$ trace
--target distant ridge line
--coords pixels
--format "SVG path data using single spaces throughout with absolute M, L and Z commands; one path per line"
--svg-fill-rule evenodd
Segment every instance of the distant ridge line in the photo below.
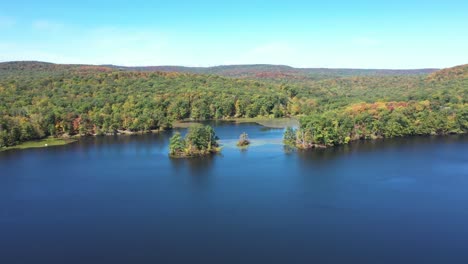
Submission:
M 381 71 L 418 71 L 422 70 L 435 71 L 440 70 L 445 68 L 409 68 L 405 69 L 391 68 L 357 68 L 345 67 L 341 68 L 327 67 L 295 67 L 287 65 L 279 64 L 232 64 L 209 66 L 194 66 L 172 65 L 157 65 L 135 66 L 126 66 L 110 64 L 91 64 L 57 63 L 41 61 L 31 60 L 20 60 L 18 61 L 8 61 L 0 62 L 0 64 L 32 63 L 36 63 L 53 65 L 72 66 L 95 66 L 115 68 L 135 69 L 156 68 L 174 68 L 197 69 L 214 69 L 221 68 L 244 67 L 250 68 L 263 67 L 268 67 L 281 68 L 295 70 L 348 70 Z
M 35 71 L 56 71 L 74 69 L 86 67 L 89 70 L 110 71 L 114 70 L 123 71 L 179 73 L 198 74 L 215 75 L 227 77 L 260 79 L 271 80 L 315 80 L 339 77 L 378 76 L 418 76 L 431 74 L 441 70 L 437 68 L 407 69 L 370 69 L 348 68 L 296 68 L 286 65 L 262 64 L 253 64 L 223 65 L 207 67 L 195 67 L 171 65 L 151 66 L 124 66 L 109 64 L 96 65 L 88 64 L 57 64 L 48 62 L 34 61 L 12 61 L 8 62 L 0 62 L 0 71 L 10 70 Z

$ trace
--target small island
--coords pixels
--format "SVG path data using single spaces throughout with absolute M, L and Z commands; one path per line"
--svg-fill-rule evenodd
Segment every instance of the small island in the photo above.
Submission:
M 187 134 L 184 139 L 178 131 L 170 138 L 169 147 L 169 156 L 173 158 L 186 158 L 204 156 L 209 155 L 220 152 L 220 148 L 217 142 L 218 138 L 215 133 L 214 129 L 208 125 L 195 124 L 195 125 L 189 127 Z
M 249 146 L 250 145 L 250 141 L 248 137 L 248 134 L 244 132 L 240 135 L 239 140 L 237 143 L 237 146 L 241 148 L 245 148 Z

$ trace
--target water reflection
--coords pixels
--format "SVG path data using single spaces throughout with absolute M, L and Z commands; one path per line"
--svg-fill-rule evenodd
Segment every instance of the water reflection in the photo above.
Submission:
M 284 145 L 283 148 L 284 153 L 288 155 L 290 155 L 294 154 L 297 150 L 297 149 L 288 145 Z
M 320 164 L 329 162 L 335 159 L 343 158 L 355 155 L 364 155 L 371 154 L 375 152 L 388 152 L 393 151 L 402 152 L 406 152 L 414 150 L 419 150 L 426 145 L 430 146 L 436 142 L 442 145 L 453 142 L 458 142 L 467 136 L 459 135 L 454 135 L 450 136 L 437 136 L 397 138 L 392 139 L 370 140 L 360 140 L 349 143 L 351 144 L 332 147 L 324 149 L 294 150 L 284 145 L 284 152 L 288 154 L 296 153 L 300 160 L 306 163 L 311 162 Z
M 248 150 L 249 146 L 245 147 L 238 147 L 238 148 L 240 152 L 240 153 L 245 155 Z
M 209 175 L 213 167 L 216 160 L 216 155 L 208 155 L 208 156 L 192 158 L 170 158 L 171 165 L 174 170 L 179 170 L 182 168 L 187 168 L 190 173 L 195 176 L 205 175 Z
M 209 156 L 201 157 L 185 159 L 175 158 L 170 158 L 171 166 L 175 173 L 175 177 L 181 177 L 185 179 L 189 183 L 192 190 L 197 191 L 202 191 L 202 193 L 209 187 L 213 179 L 215 174 L 213 171 L 217 157 L 214 154 Z

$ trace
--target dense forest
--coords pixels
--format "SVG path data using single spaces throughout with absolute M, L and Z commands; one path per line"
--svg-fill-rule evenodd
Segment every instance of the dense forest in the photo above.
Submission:
M 97 135 L 170 129 L 175 120 L 226 119 L 240 117 L 272 117 L 301 116 L 301 127 L 295 132 L 297 144 L 304 147 L 341 144 L 359 138 L 374 138 L 418 134 L 463 133 L 467 131 L 468 65 L 439 71 L 423 70 L 398 72 L 354 70 L 355 76 L 350 69 L 345 75 L 340 71 L 329 71 L 318 78 L 316 73 L 301 72 L 303 78 L 291 77 L 279 70 L 272 72 L 254 72 L 246 78 L 227 77 L 211 73 L 203 74 L 142 70 L 112 66 L 62 65 L 38 62 L 10 62 L 0 64 L 0 147 L 16 145 L 20 142 L 51 136 Z
M 325 147 L 335 145 L 346 144 L 353 140 L 387 138 L 414 135 L 440 135 L 466 133 L 468 129 L 468 64 L 448 69 L 438 71 L 416 82 L 412 82 L 407 79 L 407 89 L 396 89 L 391 86 L 387 78 L 379 78 L 380 83 L 371 84 L 375 81 L 371 78 L 364 79 L 354 79 L 356 87 L 368 87 L 361 90 L 358 96 L 349 96 L 347 100 L 335 98 L 320 111 L 308 114 L 300 119 L 300 127 L 295 131 L 289 127 L 285 133 L 284 140 L 285 144 L 303 148 Z M 343 97 L 337 92 L 338 97 Z M 367 88 L 373 85 L 373 89 Z
M 63 136 L 112 134 L 122 131 L 150 131 L 170 128 L 173 121 L 187 119 L 201 120 L 264 116 L 279 117 L 287 115 L 289 102 L 288 91 L 277 85 L 264 83 L 254 80 L 240 80 L 211 75 L 199 75 L 179 73 L 121 71 L 106 67 L 71 65 L 59 65 L 34 62 L 0 63 L 0 146 L 11 146 L 23 141 L 51 136 Z
M 285 135 L 285 143 L 302 148 L 324 147 L 348 143 L 353 140 L 387 138 L 411 135 L 436 135 L 466 133 L 468 129 L 468 108 L 466 104 L 452 103 L 443 104 L 439 101 L 427 101 L 393 102 L 384 102 L 353 104 L 345 108 L 312 114 L 302 118 L 300 128 L 292 134 L 290 130 Z

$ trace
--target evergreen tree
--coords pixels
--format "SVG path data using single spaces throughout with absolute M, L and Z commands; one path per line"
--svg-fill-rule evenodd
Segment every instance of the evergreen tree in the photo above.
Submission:
M 177 155 L 183 152 L 185 148 L 185 143 L 181 136 L 180 132 L 176 132 L 170 139 L 169 146 L 169 151 L 170 155 Z
M 287 127 L 284 134 L 283 143 L 286 145 L 291 146 L 295 146 L 296 144 L 296 134 L 295 130 L 291 127 Z

